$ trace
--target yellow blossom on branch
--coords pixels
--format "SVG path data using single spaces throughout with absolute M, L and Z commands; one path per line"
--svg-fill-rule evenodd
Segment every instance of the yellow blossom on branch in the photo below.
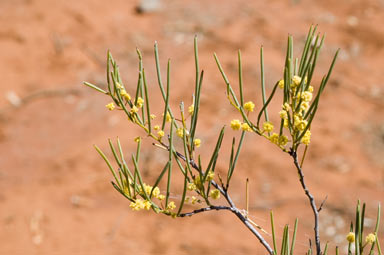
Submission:
M 375 234 L 371 233 L 367 235 L 365 241 L 367 242 L 365 243 L 372 244 L 376 241 L 376 237 Z
M 136 104 L 138 108 L 141 108 L 143 106 L 144 100 L 143 98 L 139 97 L 138 96 Z
M 131 100 L 131 96 L 127 93 L 125 89 L 122 89 L 120 92 L 120 94 L 124 99 L 128 101 Z
M 246 123 L 242 123 L 241 125 L 241 129 L 244 131 L 246 131 L 251 132 L 252 130 L 250 126 Z
M 302 143 L 306 145 L 309 145 L 311 136 L 311 131 L 309 130 L 307 130 L 303 137 L 302 136 L 301 143 Z
M 266 122 L 264 122 L 263 125 L 263 131 L 269 132 L 273 131 L 274 127 L 272 123 L 268 121 Z
M 192 196 L 191 199 L 191 204 L 194 204 L 199 201 L 195 196 Z
M 201 140 L 197 138 L 198 139 L 194 139 L 194 143 L 195 147 L 198 147 L 196 148 L 200 147 L 201 143 Z
M 278 87 L 282 89 L 284 88 L 284 81 L 282 78 L 278 83 Z
M 279 135 L 276 133 L 272 133 L 274 134 L 270 135 L 268 139 L 273 143 L 278 145 L 279 143 Z
M 282 109 L 279 113 L 280 117 L 283 119 L 287 119 L 288 117 L 287 111 L 283 110 Z
M 150 114 L 151 121 L 152 119 L 153 121 L 156 117 L 156 115 L 154 114 Z
M 253 112 L 254 110 L 255 104 L 251 101 L 247 101 L 249 102 L 246 102 L 243 106 L 244 109 L 250 112 Z
M 175 203 L 172 201 L 170 202 L 169 202 L 167 206 L 167 210 L 174 210 L 176 207 Z
M 191 191 L 197 190 L 196 189 L 196 185 L 194 183 L 190 183 L 187 185 L 187 189 Z
M 235 130 L 239 130 L 241 127 L 241 122 L 237 119 L 233 119 L 235 120 L 232 120 L 230 124 L 232 129 Z
M 309 102 L 311 101 L 313 96 L 311 92 L 307 91 L 303 92 L 301 95 L 301 99 L 305 102 Z
M 220 197 L 220 191 L 217 189 L 213 189 L 215 190 L 211 190 L 210 193 L 210 197 L 212 197 L 214 199 L 219 199 Z
M 294 87 L 296 87 L 300 85 L 302 78 L 298 76 L 296 76 L 296 75 L 292 77 L 292 82 L 293 82 L 291 86 Z
M 193 115 L 194 109 L 194 105 L 193 104 L 188 107 L 188 111 L 190 115 Z
M 106 105 L 107 110 L 108 109 L 111 111 L 115 109 L 115 106 L 113 102 L 112 102 Z
M 170 116 L 169 112 L 167 112 L 166 117 L 166 122 L 171 122 L 172 121 L 171 114 Z
M 157 133 L 159 138 L 162 138 L 165 134 L 163 130 L 159 130 Z
M 207 178 L 206 176 L 207 181 L 209 181 L 213 180 L 213 179 L 215 175 L 215 174 L 211 169 L 207 174 Z
M 135 106 L 133 106 L 130 111 L 132 114 L 135 113 L 139 112 L 138 111 L 138 108 Z
M 346 240 L 350 243 L 356 242 L 355 241 L 355 233 L 353 232 L 349 232 L 346 237 Z

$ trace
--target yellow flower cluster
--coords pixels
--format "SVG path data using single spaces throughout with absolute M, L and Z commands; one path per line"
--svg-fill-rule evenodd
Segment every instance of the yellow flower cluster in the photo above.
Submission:
M 176 131 L 177 136 L 180 136 L 178 137 L 183 138 L 184 133 L 184 129 L 182 128 L 178 128 Z M 186 134 L 187 137 L 189 134 L 188 130 L 185 130 Z
M 241 128 L 244 132 L 245 131 L 252 132 L 252 130 L 250 126 L 246 123 L 242 123 Z
M 248 111 L 251 112 L 253 112 L 255 107 L 255 104 L 251 101 L 247 101 L 249 102 L 244 103 L 243 108 Z
M 310 130 L 307 130 L 303 137 L 302 136 L 301 143 L 302 143 L 306 145 L 309 145 L 311 136 L 311 134 Z
M 252 128 L 246 123 L 239 122 L 241 121 L 237 119 L 233 119 L 235 120 L 232 120 L 230 124 L 232 129 L 235 130 L 240 130 L 240 129 L 244 131 L 252 132 Z
M 185 199 L 185 201 L 187 204 L 190 200 L 191 204 L 195 205 L 193 204 L 197 203 L 200 203 L 200 200 L 194 196 L 191 197 L 191 198 L 187 196 Z
M 166 209 L 167 210 L 174 210 L 176 207 L 175 203 L 172 201 L 170 201 L 167 206 Z
M 193 104 L 188 107 L 188 111 L 190 115 L 193 115 L 194 109 L 194 105 Z
M 136 198 L 135 202 L 131 202 L 130 204 L 130 208 L 131 206 L 132 210 L 137 211 L 144 209 L 149 210 L 151 207 L 151 202 L 147 200 L 137 199 Z
M 171 114 L 170 116 L 169 112 L 167 112 L 166 117 L 166 122 L 171 122 L 172 121 Z
M 138 108 L 135 106 L 133 106 L 130 111 L 131 114 L 137 113 L 138 112 Z
M 195 140 L 194 138 L 194 143 L 195 147 L 198 147 L 196 148 L 200 147 L 201 143 L 201 140 L 197 138 Z
M 112 102 L 106 105 L 106 107 L 107 109 L 111 111 L 115 109 L 115 106 L 113 102 Z
M 284 135 L 280 135 L 276 133 L 274 133 L 270 135 L 268 139 L 273 143 L 279 146 L 285 146 L 288 142 L 288 137 Z
M 272 123 L 268 121 L 266 122 L 264 122 L 263 125 L 263 131 L 265 132 L 269 132 L 273 131 L 274 127 Z
M 163 130 L 159 130 L 157 133 L 158 137 L 158 139 L 161 139 L 165 134 Z
M 284 88 L 284 81 L 282 78 L 278 83 L 278 87 L 282 89 Z
M 157 187 L 153 188 L 153 187 L 144 183 L 143 185 L 144 187 L 145 193 L 149 196 L 151 193 L 152 192 L 153 197 L 154 197 L 160 200 L 164 200 L 165 198 L 165 196 L 161 194 L 159 187 Z M 139 187 L 139 193 L 144 194 L 141 187 Z
M 300 85 L 302 78 L 300 76 L 296 76 L 296 75 L 292 77 L 292 82 L 291 87 L 294 88 L 295 88 Z
M 203 186 L 200 178 L 200 175 L 197 175 L 194 180 L 194 183 L 197 189 L 201 190 Z
M 213 179 L 215 175 L 215 173 L 214 172 L 210 170 L 207 174 L 207 178 L 206 176 L 207 181 L 209 181 L 213 180 Z
M 367 235 L 365 241 L 367 242 L 365 243 L 372 244 L 376 241 L 376 235 L 373 233 L 371 233 Z
M 138 96 L 136 104 L 138 108 L 141 108 L 143 106 L 144 100 L 143 98 L 139 97 Z
M 197 190 L 195 189 L 197 188 L 195 183 L 190 183 L 187 185 L 187 189 L 191 191 Z
M 120 95 L 127 101 L 131 100 L 131 96 L 127 93 L 125 89 L 121 89 L 120 91 Z
M 353 232 L 349 232 L 346 237 L 346 240 L 350 243 L 356 242 L 355 241 L 355 233 Z
M 237 119 L 233 119 L 235 120 L 232 120 L 230 124 L 232 129 L 235 130 L 239 130 L 241 127 L 241 122 Z
M 156 117 L 156 115 L 154 114 L 150 114 L 151 121 L 152 119 L 153 121 Z
M 210 193 L 210 197 L 214 199 L 219 199 L 220 197 L 220 191 L 217 189 L 213 189 L 215 190 L 211 190 Z
M 308 123 L 305 119 L 304 121 L 303 118 L 300 114 L 295 114 L 294 117 L 294 126 L 297 130 L 302 131 L 305 129 Z

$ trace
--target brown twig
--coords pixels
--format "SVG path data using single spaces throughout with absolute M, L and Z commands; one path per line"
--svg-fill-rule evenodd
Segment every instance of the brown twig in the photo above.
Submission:
M 321 255 L 320 237 L 319 232 L 319 211 L 317 208 L 314 197 L 313 196 L 309 191 L 305 183 L 304 176 L 302 169 L 298 161 L 297 153 L 295 150 L 291 150 L 289 153 L 292 157 L 295 165 L 297 169 L 299 175 L 299 179 L 302 187 L 305 193 L 309 200 L 314 216 L 315 220 L 315 224 L 314 229 L 315 235 L 316 253 L 317 255 Z

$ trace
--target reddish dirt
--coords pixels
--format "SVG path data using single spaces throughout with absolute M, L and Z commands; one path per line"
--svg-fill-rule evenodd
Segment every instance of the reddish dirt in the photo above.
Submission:
M 105 53 L 109 48 L 118 62 L 126 84 L 133 91 L 137 76 L 136 45 L 142 50 L 149 81 L 153 107 L 161 105 L 154 66 L 153 43 L 158 40 L 164 77 L 167 57 L 172 59 L 172 104 L 175 110 L 181 100 L 190 103 L 194 83 L 193 36 L 198 35 L 201 66 L 206 72 L 203 88 L 202 109 L 198 133 L 203 142 L 200 152 L 205 155 L 210 153 L 221 126 L 237 116 L 226 100 L 223 82 L 212 58 L 213 51 L 217 53 L 232 83 L 236 86 L 237 50 L 242 49 L 247 100 L 254 100 L 260 108 L 259 73 L 259 47 L 264 44 L 267 89 L 281 77 L 287 33 L 293 34 L 295 41 L 295 51 L 299 52 L 310 24 L 319 24 L 319 30 L 327 35 L 317 71 L 317 82 L 326 71 L 337 48 L 342 50 L 312 130 L 313 138 L 305 166 L 306 181 L 319 202 L 328 194 L 328 200 L 321 214 L 321 239 L 344 248 L 349 222 L 353 219 L 355 203 L 359 199 L 367 202 L 368 229 L 372 229 L 377 204 L 384 201 L 384 88 L 383 77 L 384 57 L 384 4 L 382 0 L 298 1 L 222 1 L 162 1 L 162 8 L 150 13 L 136 14 L 137 1 L 94 1 L 2 0 L 0 4 L 0 66 L 2 95 L 0 100 L 0 250 L 1 254 L 265 254 L 259 243 L 232 214 L 224 212 L 211 212 L 184 219 L 174 219 L 148 212 L 132 212 L 127 201 L 110 186 L 111 175 L 91 145 L 96 144 L 108 152 L 107 138 L 120 137 L 127 155 L 134 151 L 133 138 L 142 133 L 131 126 L 120 111 L 109 112 L 104 108 L 109 99 L 81 85 L 84 80 L 105 86 Z M 296 254 L 304 253 L 312 233 L 312 214 L 306 198 L 300 187 L 294 167 L 289 157 L 259 137 L 248 135 L 231 188 L 233 199 L 241 207 L 244 203 L 244 185 L 246 177 L 250 178 L 250 215 L 269 232 L 269 211 L 273 210 L 276 216 L 279 235 L 287 222 L 292 226 L 296 217 L 300 219 Z M 151 184 L 166 160 L 163 150 L 152 149 L 150 140 L 145 138 L 142 165 L 145 180 Z M 218 170 L 225 173 L 231 136 L 239 134 L 228 130 Z M 175 181 L 174 195 L 182 188 L 180 179 Z M 270 112 L 277 112 L 280 103 L 276 102 Z

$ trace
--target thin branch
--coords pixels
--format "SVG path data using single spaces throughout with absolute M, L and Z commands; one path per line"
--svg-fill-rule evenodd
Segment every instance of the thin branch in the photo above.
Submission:
M 214 181 L 212 179 L 211 183 L 215 188 L 219 190 L 226 200 L 231 207 L 223 206 L 211 206 L 204 208 L 198 209 L 192 212 L 184 214 L 180 214 L 179 217 L 191 216 L 194 214 L 207 211 L 218 210 L 229 210 L 237 216 L 240 220 L 256 237 L 259 241 L 271 255 L 273 254 L 273 250 L 270 246 L 257 230 L 254 227 L 251 223 L 241 212 L 235 205 L 228 193 L 226 189 L 222 187 Z M 192 158 L 188 163 L 196 170 L 200 173 L 202 171 L 198 166 Z M 181 159 L 186 162 L 186 157 L 182 154 L 176 151 L 176 155 Z M 168 151 L 170 147 L 163 143 L 162 144 Z
M 320 205 L 320 206 L 317 211 L 320 212 L 322 210 L 323 206 L 325 203 L 328 197 L 328 195 L 326 195 L 326 196 Z
M 179 214 L 178 217 L 189 217 L 196 214 L 203 212 L 215 210 L 230 210 L 230 211 L 234 210 L 230 207 L 226 206 L 215 206 L 211 205 L 211 206 L 203 208 L 198 209 L 191 212 Z
M 309 191 L 305 183 L 304 176 L 302 169 L 298 161 L 297 153 L 294 149 L 289 152 L 293 159 L 299 175 L 299 179 L 302 187 L 305 193 L 309 200 L 314 216 L 315 220 L 315 224 L 314 229 L 315 235 L 316 253 L 317 255 L 321 255 L 320 237 L 319 232 L 319 211 L 317 208 L 314 197 L 313 196 Z

